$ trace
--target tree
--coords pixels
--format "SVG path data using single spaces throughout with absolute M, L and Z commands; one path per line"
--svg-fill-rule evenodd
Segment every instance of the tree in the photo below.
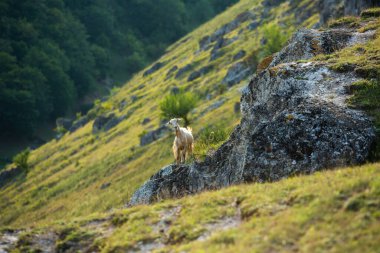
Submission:
M 197 103 L 198 99 L 198 97 L 194 94 L 190 92 L 183 92 L 183 91 L 176 94 L 171 94 L 167 96 L 161 101 L 160 106 L 162 116 L 166 118 L 183 118 L 185 122 L 185 126 L 189 125 L 190 122 L 188 118 L 188 113 L 193 109 L 194 109 Z
M 278 26 L 278 25 L 274 23 L 271 23 L 264 26 L 263 31 L 263 36 L 266 40 L 266 43 L 262 52 L 263 53 L 262 57 L 265 57 L 274 53 L 278 52 L 284 45 L 288 37 L 285 31 Z

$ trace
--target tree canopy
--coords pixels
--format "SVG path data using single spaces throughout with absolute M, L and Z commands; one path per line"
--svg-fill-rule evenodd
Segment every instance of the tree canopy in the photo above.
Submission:
M 167 46 L 175 41 L 195 27 L 223 10 L 237 0 L 218 1 L 214 0 L 50 0 L 35 1 L 31 0 L 16 1 L 2 0 L 0 6 L 0 135 L 32 135 L 36 127 L 44 121 L 52 120 L 71 111 L 85 95 L 101 86 L 102 80 L 109 78 L 122 82 L 127 80 L 132 74 L 141 69 L 161 55 Z

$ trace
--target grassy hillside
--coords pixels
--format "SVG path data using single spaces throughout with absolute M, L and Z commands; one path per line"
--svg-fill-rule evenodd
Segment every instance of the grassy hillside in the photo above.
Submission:
M 172 135 L 168 134 L 162 138 L 146 146 L 140 146 L 138 137 L 148 131 L 158 128 L 160 123 L 159 101 L 175 86 L 194 92 L 201 98 L 197 108 L 190 114 L 191 124 L 197 138 L 202 128 L 208 125 L 220 125 L 229 130 L 239 121 L 239 114 L 234 112 L 234 104 L 240 100 L 240 88 L 246 85 L 245 80 L 231 87 L 221 83 L 229 68 L 240 60 L 246 63 L 254 70 L 264 48 L 263 36 L 268 27 L 280 25 L 282 34 L 288 36 L 299 26 L 312 26 L 318 19 L 313 1 L 295 1 L 295 6 L 290 6 L 287 2 L 271 8 L 264 8 L 259 0 L 243 0 L 225 12 L 168 48 L 166 53 L 158 62 L 165 63 L 163 67 L 149 75 L 143 75 L 144 71 L 134 76 L 124 87 L 113 91 L 113 95 L 106 101 L 97 103 L 95 108 L 89 112 L 93 117 L 112 112 L 117 116 L 124 115 L 125 119 L 115 127 L 106 132 L 92 133 L 93 120 L 73 133 L 67 133 L 59 140 L 54 140 L 31 153 L 29 171 L 17 177 L 11 182 L 0 189 L 0 225 L 8 225 L 17 226 L 75 217 L 122 207 L 130 197 L 134 190 L 162 166 L 173 161 L 171 150 Z M 227 39 L 232 38 L 236 41 L 220 49 L 221 56 L 210 62 L 210 50 L 199 51 L 199 41 L 206 35 L 211 35 L 224 24 L 230 23 L 240 14 L 248 10 L 256 16 L 257 26 L 250 30 L 247 26 L 253 23 L 252 19 L 244 22 L 223 37 Z M 181 77 L 176 79 L 174 74 L 167 76 L 168 71 L 176 66 L 180 69 L 189 64 L 191 69 Z M 198 79 L 187 81 L 192 71 L 208 66 L 211 70 Z M 295 17 L 300 9 L 309 10 L 311 14 L 301 22 Z M 238 61 L 232 58 L 241 50 L 245 50 L 246 55 Z M 143 126 L 142 120 L 148 116 L 151 121 Z M 219 108 L 214 104 L 219 102 Z
M 115 210 L 104 215 L 94 214 L 89 217 L 77 219 L 71 222 L 61 221 L 46 223 L 44 227 L 36 227 L 17 234 L 20 239 L 15 252 L 40 249 L 37 245 L 75 252 L 79 249 L 83 251 L 120 252 L 138 251 L 155 249 L 155 252 L 325 252 L 377 252 L 380 245 L 379 235 L 380 231 L 380 164 L 376 163 L 360 167 L 347 168 L 331 171 L 319 172 L 313 175 L 290 178 L 274 183 L 235 186 L 213 192 L 206 192 L 199 195 L 176 200 L 168 200 L 149 206 L 139 206 L 122 210 Z

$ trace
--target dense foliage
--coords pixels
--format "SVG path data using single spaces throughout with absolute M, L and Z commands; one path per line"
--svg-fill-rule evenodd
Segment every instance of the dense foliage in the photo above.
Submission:
M 29 0 L 17 1 L 5 0 L 0 3 L 0 116 L 0 134 L 5 135 L 31 135 L 40 123 L 60 116 L 77 109 L 78 102 L 91 91 L 100 90 L 101 85 L 107 83 L 111 86 L 115 84 L 105 80 L 114 80 L 123 81 L 142 68 L 163 53 L 166 47 L 199 24 L 214 16 L 236 1 L 198 0 L 131 0 L 127 1 L 115 0 L 108 1 L 104 0 L 51 0 L 35 1 Z

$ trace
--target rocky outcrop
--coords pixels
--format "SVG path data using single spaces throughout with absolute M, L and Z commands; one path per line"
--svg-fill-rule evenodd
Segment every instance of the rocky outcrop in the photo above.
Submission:
M 22 168 L 16 167 L 15 168 L 7 169 L 2 170 L 0 173 L 0 188 L 1 188 L 5 185 L 10 182 L 19 175 L 23 172 Z
M 380 6 L 380 1 L 376 0 L 320 0 L 319 4 L 320 16 L 320 23 L 325 24 L 331 19 L 338 18 L 344 16 L 358 16 L 362 10 L 372 7 Z
M 319 54 L 329 54 L 339 50 L 349 45 L 352 45 L 356 43 L 362 43 L 374 37 L 374 31 L 370 30 L 364 33 L 358 33 L 351 30 L 337 29 L 333 29 L 326 31 L 320 31 L 312 29 L 301 29 L 292 37 L 287 46 L 276 55 L 269 66 L 273 67 L 281 63 L 308 59 Z
M 187 81 L 189 82 L 194 80 L 202 76 L 203 75 L 207 74 L 208 72 L 212 70 L 212 66 L 205 66 L 196 71 L 192 72 L 189 76 Z
M 171 130 L 170 129 L 164 125 L 156 129 L 145 134 L 140 137 L 140 145 L 143 146 L 147 145 L 161 138 L 167 133 Z
M 77 130 L 87 124 L 91 119 L 86 115 L 78 119 L 79 120 L 74 121 L 73 125 L 71 126 L 69 130 L 71 134 Z
M 192 65 L 190 64 L 188 64 L 182 68 L 180 68 L 177 72 L 175 76 L 175 79 L 180 79 L 184 74 L 192 69 Z
M 241 50 L 233 56 L 233 61 L 234 61 L 238 60 L 242 58 L 246 55 L 246 51 L 245 50 Z
M 363 112 L 348 108 L 345 101 L 350 96 L 347 92 L 349 86 L 361 78 L 352 73 L 338 73 L 331 70 L 323 62 L 295 62 L 301 59 L 306 60 L 313 56 L 310 47 L 315 44 L 320 45 L 319 51 L 324 54 L 332 51 L 329 43 L 313 43 L 325 41 L 323 33 L 312 30 L 301 30 L 293 37 L 288 46 L 279 53 L 268 67 L 254 77 L 243 91 L 241 102 L 242 119 L 229 138 L 218 150 L 202 162 L 179 166 L 170 165 L 163 168 L 135 192 L 130 202 L 131 205 L 150 203 L 158 199 L 176 197 L 245 182 L 263 182 L 274 181 L 296 174 L 308 174 L 323 169 L 362 163 L 366 160 L 375 137 L 375 131 L 371 121 Z M 355 34 L 331 35 L 339 48 L 346 46 Z
M 229 68 L 227 73 L 222 82 L 224 84 L 225 84 L 230 87 L 236 84 L 237 84 L 248 77 L 253 71 L 251 67 L 244 61 L 241 61 L 234 64 Z
M 107 114 L 99 116 L 94 120 L 92 131 L 94 135 L 100 131 L 108 131 L 117 125 L 123 120 L 127 117 L 124 116 L 118 117 L 113 113 L 109 113 L 111 114 Z
M 155 72 L 164 66 L 165 64 L 161 62 L 158 62 L 153 65 L 153 66 L 143 73 L 144 78 L 145 77 Z

